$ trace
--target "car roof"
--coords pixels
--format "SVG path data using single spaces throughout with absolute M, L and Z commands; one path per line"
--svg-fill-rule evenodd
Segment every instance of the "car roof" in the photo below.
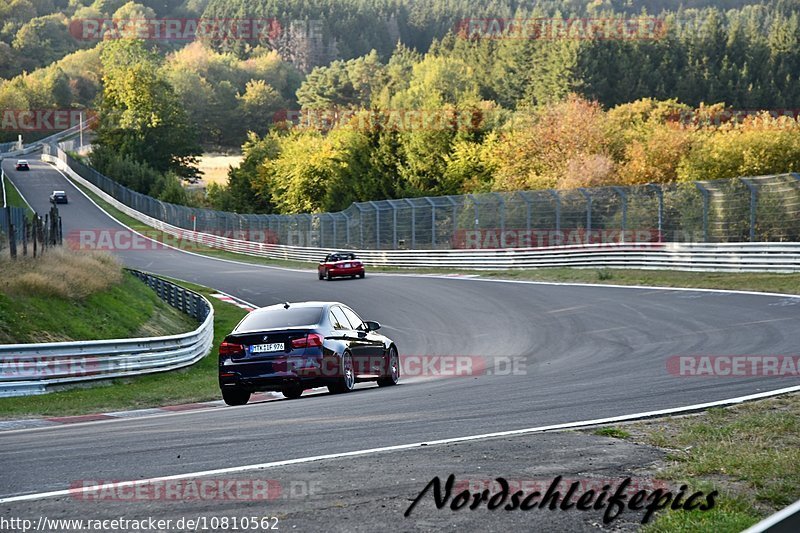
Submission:
M 292 308 L 324 307 L 329 307 L 333 305 L 346 305 L 339 302 L 313 301 L 307 301 L 305 302 L 288 302 L 291 309 Z M 265 312 L 283 309 L 286 303 L 280 303 L 255 309 L 251 313 Z
M 25 159 L 18 159 L 17 162 L 20 163 L 27 163 L 27 160 Z
M 321 308 L 325 311 L 329 310 L 331 306 L 337 305 L 349 308 L 350 307 L 339 302 L 311 301 L 304 302 L 289 302 L 290 308 L 313 308 L 311 307 Z M 284 310 L 286 303 L 276 304 L 255 309 L 248 314 L 247 316 Z M 251 333 L 253 331 L 239 331 L 239 328 L 245 320 L 245 316 L 236 326 L 232 332 L 236 334 Z M 325 320 L 325 316 L 323 313 L 321 321 Z M 303 327 L 307 327 L 307 325 L 302 326 L 293 326 L 298 328 Z

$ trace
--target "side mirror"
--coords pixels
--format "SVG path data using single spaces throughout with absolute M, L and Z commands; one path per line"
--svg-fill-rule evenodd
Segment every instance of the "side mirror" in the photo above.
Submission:
M 374 321 L 366 321 L 364 322 L 366 330 L 367 331 L 374 331 L 378 330 L 382 327 L 381 326 L 378 322 Z

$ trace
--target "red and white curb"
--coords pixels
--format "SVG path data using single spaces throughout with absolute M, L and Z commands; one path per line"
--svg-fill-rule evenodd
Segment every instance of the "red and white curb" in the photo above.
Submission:
M 221 292 L 217 292 L 210 295 L 210 296 L 227 303 L 231 304 L 248 311 L 252 311 L 256 308 L 249 303 L 239 299 L 226 293 Z

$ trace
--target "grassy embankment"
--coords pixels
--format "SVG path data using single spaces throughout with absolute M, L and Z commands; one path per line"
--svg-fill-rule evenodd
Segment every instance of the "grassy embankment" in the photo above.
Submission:
M 3 180 L 5 192 L 5 201 L 9 207 L 22 207 L 27 209 L 30 216 L 32 216 L 34 212 L 33 211 L 18 191 L 6 176 Z M 2 197 L 2 191 L 3 187 L 0 187 L 0 206 L 2 206 L 4 201 Z
M 643 530 L 650 533 L 715 531 L 721 533 L 737 533 L 800 498 L 800 393 L 724 408 L 714 408 L 700 414 L 639 422 L 615 428 L 602 428 L 594 433 L 660 447 L 667 451 L 666 463 L 649 472 L 640 474 L 667 481 L 669 486 L 676 489 L 685 482 L 692 491 L 720 491 L 715 508 L 705 512 L 697 510 L 689 512 L 664 511 Z
M 49 250 L 42 259 L 0 260 L 0 343 L 44 342 L 168 335 L 190 331 L 198 327 L 194 320 L 164 303 L 145 284 L 123 271 L 118 263 L 110 256 L 102 254 L 78 254 L 63 250 Z M 207 357 L 189 369 L 152 376 L 100 382 L 97 387 L 71 389 L 40 396 L 0 399 L 0 418 L 17 418 L 35 416 L 57 416 L 218 398 L 214 357 Z M 216 344 L 245 313 L 239 308 L 210 299 L 215 306 L 216 318 L 215 322 Z M 199 289 L 208 295 L 209 290 Z

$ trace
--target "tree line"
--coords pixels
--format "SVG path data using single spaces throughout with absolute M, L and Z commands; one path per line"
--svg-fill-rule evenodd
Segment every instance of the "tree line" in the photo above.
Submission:
M 144 1 L 14 0 L 14 5 L 34 7 L 14 10 L 0 30 L 0 53 L 29 57 L 47 66 L 0 81 L 0 109 L 93 107 L 102 113 L 93 165 L 137 190 L 177 202 L 200 203 L 242 212 L 289 212 L 340 209 L 353 201 L 462 192 L 690 179 L 795 168 L 796 156 L 792 125 L 769 116 L 706 124 L 694 123 L 697 117 L 721 117 L 732 109 L 788 109 L 800 101 L 800 25 L 797 0 L 704 2 L 691 0 L 676 10 L 665 0 L 579 2 L 568 0 L 529 2 L 452 0 L 430 3 L 402 0 L 276 0 Z M 200 40 L 187 45 L 126 39 L 89 43 L 60 42 L 64 30 L 37 20 L 62 8 L 62 26 L 77 17 L 201 16 L 211 18 L 274 17 L 286 29 L 257 42 Z M 490 20 L 544 17 L 658 18 L 660 33 L 639 39 L 559 38 L 508 38 L 464 33 L 462 21 L 482 17 Z M 243 143 L 244 163 L 230 172 L 227 187 L 212 187 L 207 198 L 187 196 L 177 180 L 196 176 L 195 159 L 204 145 L 238 146 Z M 714 158 L 730 151 L 730 167 L 721 168 Z M 0 61 L 8 73 L 24 67 Z

